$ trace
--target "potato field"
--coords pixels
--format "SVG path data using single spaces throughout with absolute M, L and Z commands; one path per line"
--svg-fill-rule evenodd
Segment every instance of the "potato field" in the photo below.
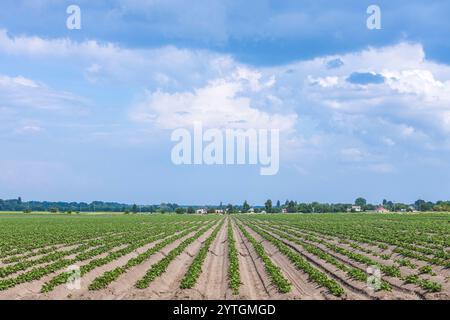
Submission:
M 123 215 L 55 214 L 34 214 L 0 213 L 0 299 L 253 299 L 444 299 L 450 299 L 450 215 L 437 213 L 403 214 L 281 214 L 212 215 L 142 214 Z

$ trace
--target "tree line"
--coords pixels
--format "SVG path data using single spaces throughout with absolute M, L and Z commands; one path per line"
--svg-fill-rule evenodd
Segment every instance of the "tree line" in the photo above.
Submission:
M 174 203 L 164 203 L 157 205 L 146 205 L 126 204 L 111 202 L 94 201 L 90 203 L 80 202 L 59 202 L 37 201 L 22 201 L 21 197 L 16 199 L 4 200 L 0 199 L 0 211 L 17 211 L 32 212 L 30 211 L 49 212 L 132 212 L 136 213 L 141 212 L 145 213 L 164 212 L 174 212 L 179 206 Z
M 34 211 L 63 212 L 114 212 L 137 213 L 158 213 L 175 212 L 179 214 L 194 214 L 198 208 L 204 208 L 209 213 L 214 213 L 218 210 L 229 213 L 244 213 L 253 212 L 280 213 L 284 212 L 291 213 L 318 213 L 355 211 L 355 205 L 362 211 L 373 211 L 380 207 L 393 212 L 406 211 L 450 211 L 450 201 L 442 201 L 432 202 L 419 199 L 411 204 L 407 204 L 384 200 L 379 204 L 371 204 L 361 197 L 357 198 L 353 203 L 322 203 L 316 202 L 306 203 L 290 200 L 286 200 L 283 204 L 278 200 L 274 204 L 270 198 L 262 205 L 252 205 L 245 201 L 242 205 L 222 204 L 215 206 L 185 206 L 174 203 L 163 203 L 156 205 L 148 205 L 126 204 L 111 202 L 94 201 L 90 203 L 80 202 L 71 202 L 23 201 L 20 197 L 16 199 L 4 200 L 0 199 L 0 211 L 17 211 L 30 212 Z

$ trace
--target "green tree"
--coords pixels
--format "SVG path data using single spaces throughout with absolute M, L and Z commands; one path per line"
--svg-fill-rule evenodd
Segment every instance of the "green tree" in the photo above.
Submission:
M 310 213 L 311 211 L 312 210 L 310 205 L 306 203 L 299 203 L 297 207 L 299 212 L 304 213 Z
M 190 207 L 188 207 L 187 212 L 189 214 L 194 214 L 195 212 L 194 208 Z
M 178 214 L 183 214 L 187 211 L 183 208 L 179 207 L 177 208 L 176 208 L 175 212 Z
M 434 203 L 432 202 L 426 202 L 424 206 L 422 207 L 422 211 L 432 211 L 434 206 Z
M 267 213 L 271 213 L 272 211 L 272 202 L 269 198 L 265 203 L 265 209 Z
M 388 201 L 386 204 L 386 208 L 391 211 L 394 211 L 395 207 L 394 203 L 392 201 Z
M 366 199 L 365 199 L 361 197 L 357 198 L 355 201 L 355 205 L 362 207 L 362 208 L 366 206 L 367 202 Z
M 293 201 L 289 201 L 287 207 L 287 212 L 290 213 L 295 213 L 296 211 L 296 203 Z
M 131 212 L 132 210 L 133 213 L 137 213 L 138 212 L 138 208 L 136 204 L 133 204 Z
M 249 208 L 250 210 L 250 205 L 248 204 L 246 200 L 245 200 L 243 204 L 242 209 L 244 213 L 248 212 Z
M 425 211 L 424 209 L 426 202 L 424 200 L 418 199 L 420 200 L 415 201 L 414 205 L 415 205 L 416 210 L 421 211 Z

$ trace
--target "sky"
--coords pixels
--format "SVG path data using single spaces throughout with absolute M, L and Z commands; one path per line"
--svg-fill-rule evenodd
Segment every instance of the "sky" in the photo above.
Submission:
M 450 199 L 450 22 L 450 2 L 443 1 L 287 0 L 208 1 L 152 0 L 71 1 L 51 0 L 2 0 L 0 9 L 0 199 L 20 197 L 24 200 L 87 201 L 99 200 L 146 204 L 172 202 L 181 204 L 262 203 L 267 199 L 330 202 L 352 202 L 360 195 L 375 204 L 384 200 L 411 203 L 420 198 L 433 201 Z M 198 121 L 207 129 L 225 130 L 234 126 L 244 129 L 277 129 L 280 133 L 278 174 L 263 177 L 257 165 L 175 165 L 171 158 L 173 131 L 180 128 L 190 129 Z M 367 29 L 367 7 L 377 4 L 381 11 L 381 29 Z M 66 23 L 70 15 L 66 11 L 69 5 L 78 5 L 81 11 L 81 29 L 68 29 Z

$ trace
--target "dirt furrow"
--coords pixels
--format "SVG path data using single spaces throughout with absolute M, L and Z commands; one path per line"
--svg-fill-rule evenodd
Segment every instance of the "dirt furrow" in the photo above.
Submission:
M 200 294 L 202 299 L 227 299 L 232 296 L 231 291 L 228 287 L 228 279 L 227 277 L 228 263 L 227 232 L 227 223 L 224 223 L 216 238 L 210 248 L 202 268 L 202 272 L 195 286 L 192 290 Z M 187 292 L 182 293 L 184 294 L 178 296 L 178 298 L 184 298 L 191 295 Z M 193 293 L 193 297 L 197 296 Z
M 240 287 L 239 294 L 239 299 L 249 299 L 254 300 L 275 298 L 278 294 L 276 288 L 271 283 L 270 279 L 265 270 L 262 262 L 249 242 L 237 227 L 233 218 L 232 220 L 232 224 L 234 236 L 236 243 L 236 248 L 238 253 L 240 277 L 242 283 Z
M 211 228 L 192 243 L 178 256 L 170 263 L 165 273 L 151 282 L 148 288 L 141 291 L 137 298 L 143 297 L 157 299 L 186 299 L 183 293 L 184 290 L 179 288 L 181 282 L 193 260 L 206 240 L 212 233 L 217 226 L 215 223 Z M 132 297 L 136 299 L 136 296 Z
M 40 279 L 25 283 L 20 284 L 6 291 L 0 293 L 0 300 L 6 299 L 7 300 L 11 299 L 20 300 L 35 300 L 58 299 L 66 299 L 71 297 L 73 291 L 66 289 L 67 291 L 66 296 L 53 296 L 50 294 L 45 294 L 41 293 L 41 289 L 44 284 L 52 279 L 52 278 L 65 271 L 65 268 L 52 273 L 45 276 Z M 77 264 L 77 266 L 81 266 L 90 262 L 95 259 L 103 258 L 113 251 L 119 250 L 122 246 L 115 248 L 112 250 L 93 257 Z
M 74 299 L 115 299 L 113 298 L 107 298 L 108 294 L 108 289 L 95 291 L 91 291 L 87 288 L 93 280 L 104 273 L 126 264 L 128 260 L 136 257 L 140 254 L 151 248 L 170 236 L 166 236 L 153 242 L 148 243 L 125 255 L 104 265 L 97 267 L 81 277 L 81 288 L 76 290 L 70 290 L 64 285 L 59 286 L 47 295 L 49 299 L 63 299 L 67 298 Z M 168 252 L 171 244 L 163 249 L 161 252 Z
M 193 243 L 188 246 L 185 251 L 171 262 L 164 274 L 153 281 L 147 289 L 139 289 L 135 288 L 136 282 L 142 278 L 151 267 L 153 265 L 165 257 L 170 251 L 174 249 L 184 240 L 194 235 L 194 231 L 182 238 L 178 239 L 150 257 L 144 262 L 128 270 L 105 289 L 95 291 L 91 291 L 84 295 L 84 299 L 113 299 L 117 300 L 124 299 L 171 299 L 176 293 L 181 279 L 184 275 L 193 258 L 197 253 L 205 239 L 212 233 L 214 226 Z
M 326 290 L 315 283 L 311 282 L 308 278 L 308 275 L 304 272 L 296 268 L 287 257 L 280 252 L 274 245 L 264 239 L 258 234 L 251 229 L 245 226 L 246 230 L 259 242 L 263 245 L 267 253 L 276 265 L 278 265 L 287 279 L 292 283 L 292 292 L 288 294 L 293 298 L 298 299 L 313 300 L 334 299 Z
M 283 238 L 282 238 L 266 229 L 267 232 L 287 245 L 299 253 L 318 268 L 323 270 L 342 284 L 354 292 L 354 293 L 377 299 L 411 299 L 416 300 L 422 297 L 416 293 L 399 285 L 392 282 L 397 280 L 390 279 L 389 283 L 393 286 L 393 290 L 390 292 L 378 291 L 380 292 L 373 292 L 373 290 L 369 289 L 367 285 L 353 280 L 342 271 L 309 253 L 299 245 Z M 366 272 L 367 266 L 361 264 L 353 261 L 347 257 L 334 252 L 322 245 L 303 240 L 307 243 L 321 249 L 337 260 L 347 265 L 361 270 Z M 354 299 L 353 297 L 349 297 L 350 299 Z

